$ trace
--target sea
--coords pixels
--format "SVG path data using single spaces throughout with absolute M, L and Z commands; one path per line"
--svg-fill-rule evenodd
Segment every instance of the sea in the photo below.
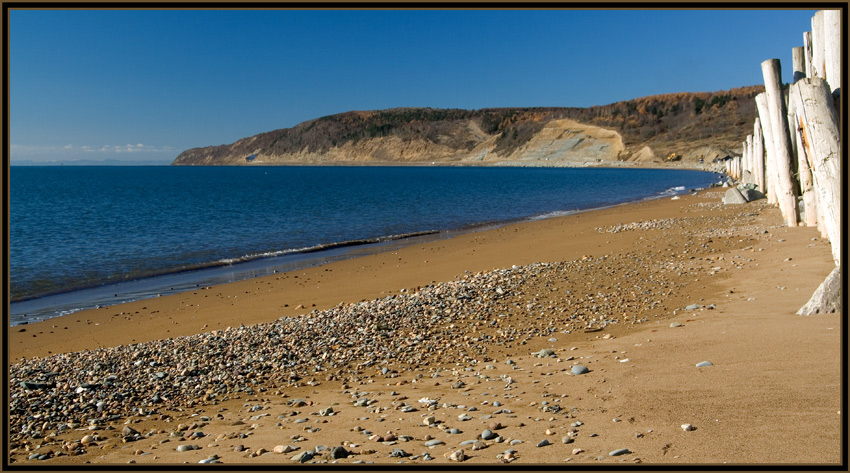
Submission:
M 546 218 L 648 199 L 667 197 L 711 186 L 722 178 L 718 174 L 700 171 L 652 169 L 415 166 L 387 167 L 303 166 L 12 166 L 9 170 L 9 325 L 14 326 L 95 308 L 308 267 L 421 242 L 525 220 Z

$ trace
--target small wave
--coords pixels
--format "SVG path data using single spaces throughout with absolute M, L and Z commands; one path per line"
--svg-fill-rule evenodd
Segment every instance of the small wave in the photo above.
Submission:
M 679 193 L 683 192 L 687 189 L 686 188 L 685 186 L 675 186 L 677 187 L 672 187 L 660 192 L 660 195 L 668 196 L 669 195 L 675 195 Z
M 334 249 L 354 246 L 358 246 L 399 240 L 421 236 L 432 235 L 440 232 L 436 230 L 430 230 L 428 231 L 414 232 L 364 239 L 358 239 L 324 244 L 320 244 L 307 247 L 279 250 L 245 255 L 240 257 L 220 259 L 216 262 L 222 265 L 228 265 L 261 259 L 293 254 L 305 254 Z

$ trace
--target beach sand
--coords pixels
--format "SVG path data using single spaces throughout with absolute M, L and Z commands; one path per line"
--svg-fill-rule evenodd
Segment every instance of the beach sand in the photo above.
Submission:
M 833 267 L 829 245 L 814 228 L 785 228 L 778 210 L 763 200 L 743 205 L 720 205 L 723 189 L 711 189 L 675 200 L 667 198 L 544 220 L 520 223 L 307 269 L 83 312 L 11 329 L 8 340 L 11 362 L 33 363 L 51 355 L 135 344 L 216 331 L 223 337 L 286 317 L 322 318 L 325 310 L 344 312 L 349 304 L 429 294 L 455 281 L 490 281 L 492 271 L 523 276 L 502 295 L 496 287 L 487 287 L 477 301 L 454 301 L 484 308 L 461 316 L 445 310 L 446 321 L 434 319 L 433 329 L 383 329 L 386 342 L 371 341 L 365 352 L 388 346 L 407 346 L 413 354 L 431 340 L 438 346 L 414 362 L 378 358 L 373 364 L 326 369 L 304 376 L 259 377 L 254 393 L 219 393 L 183 406 L 140 405 L 144 411 L 88 427 L 87 419 L 99 413 L 75 414 L 78 424 L 54 434 L 55 427 L 34 436 L 12 429 L 11 461 L 43 466 L 91 463 L 194 464 L 214 456 L 224 464 L 299 464 L 293 457 L 306 451 L 317 453 L 309 462 L 331 462 L 331 448 L 342 446 L 352 455 L 334 461 L 434 465 L 456 462 L 448 457 L 462 448 L 465 460 L 456 467 L 479 463 L 545 464 L 836 464 L 842 462 L 842 314 L 794 315 Z M 24 391 L 12 376 L 12 392 L 21 407 L 46 395 L 42 390 Z M 139 432 L 135 440 L 123 440 L 125 426 Z M 335 328 L 326 326 L 315 337 L 332 338 Z M 590 368 L 586 374 L 571 374 L 576 363 Z M 488 427 L 499 437 L 491 441 L 480 437 Z M 95 440 L 81 449 L 76 443 L 88 435 Z M 34 453 L 49 453 L 46 460 L 28 460 Z M 176 447 L 189 444 L 201 448 L 180 452 Z M 93 352 L 68 356 L 69 364 Z M 171 365 L 158 368 L 174 379 Z M 552 356 L 538 356 L 543 349 L 552 349 Z M 426 447 L 428 439 L 444 443 Z M 77 388 L 71 383 L 54 390 Z M 332 354 L 345 348 L 324 348 Z

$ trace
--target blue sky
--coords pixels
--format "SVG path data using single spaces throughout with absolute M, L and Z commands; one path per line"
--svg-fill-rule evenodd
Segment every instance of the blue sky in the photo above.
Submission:
M 782 61 L 784 82 L 791 81 L 791 47 L 800 46 L 815 10 L 559 10 L 320 11 L 234 10 L 9 10 L 10 145 L 12 161 L 95 159 L 170 160 L 187 148 L 229 143 L 262 132 L 293 126 L 303 121 L 340 112 L 405 107 L 464 108 L 601 105 L 644 96 L 675 92 L 714 91 L 762 83 L 761 61 L 776 57 Z

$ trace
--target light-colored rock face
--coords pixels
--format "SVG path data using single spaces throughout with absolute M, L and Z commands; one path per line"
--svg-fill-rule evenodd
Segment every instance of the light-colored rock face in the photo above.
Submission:
M 617 161 L 625 150 L 622 138 L 616 131 L 590 125 L 583 124 L 569 119 L 559 119 L 551 121 L 536 135 L 528 143 L 506 158 L 515 161 L 543 161 L 566 162 L 580 164 L 609 161 Z

